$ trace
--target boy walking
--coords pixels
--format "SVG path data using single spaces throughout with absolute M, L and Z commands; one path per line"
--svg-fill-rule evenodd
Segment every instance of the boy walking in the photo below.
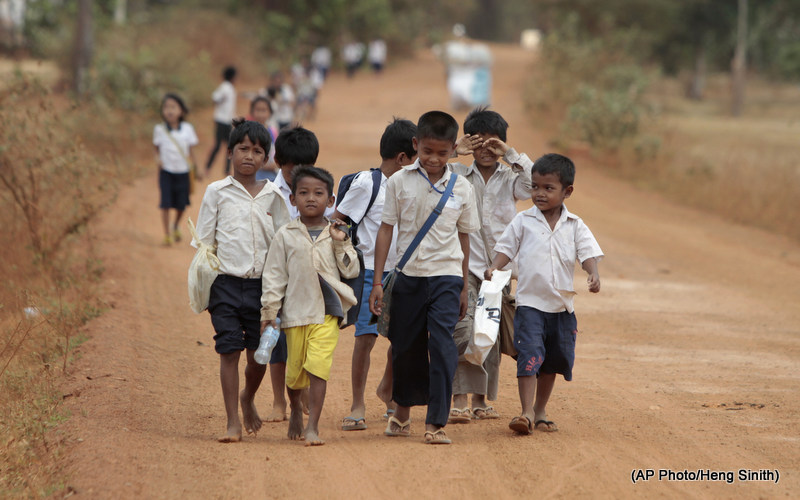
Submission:
M 339 325 L 347 310 L 357 302 L 352 290 L 341 278 L 353 278 L 359 274 L 359 264 L 356 252 L 346 234 L 340 227 L 345 223 L 339 220 L 331 222 L 324 216 L 325 209 L 333 205 L 333 177 L 325 170 L 310 165 L 296 168 L 292 184 L 291 203 L 299 209 L 300 215 L 278 231 L 266 259 L 263 282 L 269 284 L 263 288 L 261 316 L 261 327 L 276 326 L 276 319 L 280 310 L 281 325 L 286 335 L 288 354 L 286 380 L 291 406 L 288 436 L 292 440 L 305 439 L 307 446 L 323 445 L 318 426 L 323 405 L 334 349 L 338 341 Z M 309 387 L 309 418 L 304 429 L 301 390 Z
M 235 67 L 229 66 L 222 71 L 223 81 L 212 94 L 212 99 L 214 103 L 214 124 L 215 122 L 214 144 L 210 152 L 206 165 L 206 176 L 210 173 L 214 161 L 221 145 L 227 143 L 232 129 L 231 124 L 236 112 L 236 94 L 233 82 L 237 72 Z M 230 159 L 226 157 L 224 173 L 226 177 L 230 172 Z
M 388 336 L 392 346 L 393 399 L 397 405 L 396 414 L 390 417 L 385 434 L 392 436 L 410 436 L 410 406 L 428 405 L 424 442 L 431 444 L 447 444 L 451 442 L 444 430 L 449 413 L 453 378 L 458 360 L 458 353 L 453 338 L 454 327 L 466 312 L 469 251 L 469 233 L 480 229 L 472 187 L 466 179 L 453 173 L 447 163 L 455 149 L 458 125 L 453 117 L 441 111 L 431 111 L 420 116 L 413 144 L 419 156 L 413 164 L 405 167 L 389 179 L 386 190 L 386 201 L 376 244 L 375 269 L 383 269 L 388 255 L 394 226 L 398 226 L 397 255 L 402 256 L 444 195 L 447 200 L 439 215 L 395 279 L 392 296 Z M 372 312 L 379 315 L 382 311 L 383 290 L 381 281 L 375 276 L 369 301 Z M 453 191 L 447 196 L 448 184 Z
M 458 163 L 452 165 L 455 172 L 465 177 L 472 184 L 481 221 L 481 230 L 470 234 L 469 276 L 468 280 L 469 298 L 467 314 L 456 326 L 454 337 L 459 353 L 459 360 L 453 384 L 453 407 L 450 412 L 449 423 L 468 423 L 473 419 L 495 419 L 499 417 L 497 411 L 485 401 L 497 399 L 500 356 L 499 342 L 495 343 L 482 365 L 476 365 L 465 359 L 464 354 L 474 332 L 474 316 L 477 299 L 482 279 L 491 262 L 490 252 L 504 230 L 516 214 L 516 201 L 530 199 L 530 169 L 533 163 L 524 153 L 520 154 L 506 144 L 508 124 L 500 114 L 485 107 L 478 107 L 468 114 L 463 125 L 466 136 L 459 141 L 456 153 L 473 155 L 473 163 L 468 166 Z M 468 394 L 472 394 L 471 409 L 469 405 Z M 509 166 L 498 162 L 501 157 Z
M 592 233 L 580 218 L 568 211 L 563 201 L 573 193 L 575 167 L 570 159 L 558 154 L 547 154 L 536 160 L 532 168 L 531 191 L 534 207 L 516 215 L 495 246 L 496 255 L 484 278 L 491 279 L 494 270 L 504 267 L 512 260 L 518 262 L 519 272 L 516 301 L 517 305 L 514 321 L 514 344 L 518 351 L 517 373 L 522 414 L 513 418 L 508 427 L 515 432 L 527 435 L 535 429 L 551 433 L 558 429 L 555 423 L 547 419 L 546 406 L 553 389 L 556 374 L 562 374 L 565 380 L 571 381 L 577 328 L 573 304 L 574 295 L 573 276 L 574 263 L 577 258 L 588 275 L 588 290 L 594 294 L 600 291 L 600 281 L 597 263 L 603 258 L 603 254 Z
M 385 129 L 380 142 L 381 159 L 379 188 L 373 202 L 374 178 L 373 171 L 363 171 L 357 174 L 345 195 L 339 202 L 333 218 L 340 219 L 347 217 L 358 226 L 358 248 L 362 251 L 365 267 L 364 287 L 360 299 L 361 306 L 355 326 L 355 343 L 352 357 L 351 378 L 353 398 L 350 415 L 342 420 L 342 430 L 357 430 L 366 429 L 364 396 L 370 363 L 370 355 L 378 335 L 377 325 L 369 324 L 371 313 L 367 304 L 369 299 L 375 274 L 375 244 L 386 198 L 386 185 L 390 177 L 403 167 L 414 162 L 416 158 L 413 141 L 417 131 L 416 125 L 410 121 L 395 118 Z M 383 377 L 377 391 L 378 395 L 387 405 L 387 415 L 391 415 L 391 362 L 389 357 Z M 396 265 L 396 243 L 393 237 L 385 264 L 379 275 L 379 281 Z
M 265 373 L 265 367 L 255 362 L 253 355 L 259 344 L 259 319 L 263 264 L 276 231 L 290 219 L 280 194 L 271 182 L 255 180 L 256 173 L 266 162 L 270 144 L 267 130 L 260 123 L 235 120 L 228 142 L 228 156 L 233 164 L 234 174 L 209 185 L 203 198 L 196 227 L 199 241 L 217 248 L 217 255 L 221 263 L 220 274 L 212 285 L 208 308 L 215 331 L 215 350 L 220 356 L 220 378 L 227 417 L 227 432 L 217 440 L 223 442 L 239 442 L 242 436 L 242 422 L 239 418 L 238 409 L 241 402 L 245 431 L 255 433 L 261 428 L 261 420 L 255 408 L 254 397 Z M 246 350 L 245 386 L 240 394 L 238 363 L 242 350 Z

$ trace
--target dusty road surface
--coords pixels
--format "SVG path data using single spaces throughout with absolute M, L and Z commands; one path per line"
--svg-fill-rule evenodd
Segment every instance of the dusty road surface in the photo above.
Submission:
M 598 296 L 582 291 L 576 301 L 580 333 L 573 382 L 558 381 L 548 410 L 560 431 L 514 437 L 506 424 L 519 410 L 513 361 L 503 358 L 499 400 L 494 403 L 503 418 L 447 427 L 454 444 L 435 447 L 422 444 L 424 408 L 414 408 L 411 439 L 384 437 L 383 406 L 374 394 L 384 363 L 387 341 L 380 338 L 374 351 L 368 387 L 367 431 L 343 432 L 338 428 L 350 405 L 350 359 L 353 343 L 352 328 L 341 332 L 320 427 L 326 446 L 310 448 L 286 438 L 287 423 L 265 424 L 256 437 L 246 436 L 240 445 L 215 442 L 226 427 L 209 315 L 194 315 L 187 306 L 186 271 L 194 251 L 187 245 L 162 248 L 154 174 L 127 186 L 98 229 L 106 269 L 108 312 L 86 326 L 90 338 L 63 389 L 72 418 L 60 429 L 67 434 L 66 463 L 71 491 L 84 498 L 368 498 L 663 497 L 798 497 L 800 493 L 800 245 L 755 229 L 743 228 L 646 193 L 605 174 L 587 158 L 577 156 L 576 189 L 567 205 L 590 225 L 608 257 L 600 265 L 603 289 Z M 394 114 L 415 120 L 423 111 L 447 108 L 443 71 L 430 54 L 421 54 L 417 60 L 396 65 L 379 78 L 365 73 L 350 81 L 333 74 L 321 97 L 318 118 L 306 125 L 317 133 L 322 145 L 319 163 L 338 175 L 377 165 L 380 133 Z M 530 127 L 519 97 L 531 55 L 515 48 L 495 47 L 494 107 L 510 121 L 509 143 L 534 158 L 546 151 L 544 139 Z M 204 157 L 210 140 L 208 112 L 191 116 L 202 140 L 199 157 Z M 698 471 L 733 472 L 733 484 L 718 480 L 678 481 Z M 742 481 L 738 471 L 778 471 L 780 480 Z M 272 394 L 266 382 L 255 401 L 262 416 L 270 411 Z M 653 469 L 657 477 L 633 484 L 632 471 Z M 658 469 L 673 471 L 672 481 L 658 481 Z M 201 188 L 189 212 L 196 219 Z M 149 159 L 149 144 L 141 144 L 142 158 Z

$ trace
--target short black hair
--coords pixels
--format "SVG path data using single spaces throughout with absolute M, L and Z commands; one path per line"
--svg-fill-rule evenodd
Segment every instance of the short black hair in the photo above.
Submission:
M 558 176 L 560 182 L 565 188 L 574 184 L 575 172 L 575 164 L 567 157 L 559 154 L 551 153 L 542 156 L 535 161 L 531 169 L 532 174 L 537 173 L 544 175 L 554 173 Z
M 250 110 L 251 116 L 255 105 L 259 102 L 265 102 L 269 109 L 271 114 L 273 113 L 273 109 L 271 100 L 265 96 L 261 95 L 256 95 L 258 96 L 254 97 L 250 103 Z
M 168 99 L 172 99 L 178 104 L 181 109 L 182 113 L 179 118 L 179 122 L 183 122 L 186 116 L 190 111 L 181 97 L 174 93 L 167 93 L 163 96 L 160 107 L 160 112 L 163 119 L 163 108 L 164 104 Z
M 316 162 L 319 152 L 319 143 L 314 133 L 300 126 L 295 126 L 281 131 L 275 141 L 275 153 L 274 160 L 279 165 L 312 165 Z
M 417 126 L 409 120 L 393 117 L 393 121 L 386 127 L 380 141 L 380 154 L 382 159 L 385 160 L 396 158 L 400 153 L 405 153 L 409 158 L 413 157 L 416 153 L 413 147 L 413 139 L 417 133 Z
M 450 115 L 442 111 L 429 111 L 421 116 L 418 121 L 417 128 L 417 139 L 433 139 L 450 141 L 454 143 L 457 139 L 459 128 L 457 121 Z
M 322 168 L 310 165 L 301 165 L 294 168 L 292 173 L 291 192 L 294 196 L 296 193 L 297 185 L 299 180 L 306 177 L 312 177 L 323 181 L 326 185 L 329 197 L 333 194 L 334 178 L 330 172 Z
M 496 135 L 501 141 L 506 142 L 507 138 L 507 130 L 509 126 L 505 119 L 497 112 L 488 110 L 488 106 L 481 106 L 472 110 L 467 116 L 463 126 L 465 134 L 473 135 L 476 134 L 485 134 Z
M 235 78 L 237 71 L 235 67 L 231 66 L 228 66 L 224 68 L 222 73 L 223 79 L 230 82 L 231 81 Z
M 269 151 L 271 146 L 271 140 L 269 134 L 263 124 L 253 121 L 248 121 L 240 117 L 232 120 L 232 129 L 228 139 L 228 150 L 232 151 L 235 146 L 243 141 L 245 137 L 248 137 L 252 143 L 261 146 L 265 151 Z

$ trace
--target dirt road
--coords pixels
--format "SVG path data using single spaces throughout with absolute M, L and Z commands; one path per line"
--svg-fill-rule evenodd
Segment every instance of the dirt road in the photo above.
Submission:
M 506 424 L 519 410 L 513 361 L 503 358 L 499 401 L 494 402 L 502 419 L 447 427 L 454 444 L 436 447 L 421 444 L 425 408 L 414 408 L 411 439 L 384 438 L 383 407 L 374 393 L 383 366 L 386 340 L 378 339 L 368 385 L 367 431 L 342 433 L 337 426 L 349 410 L 352 328 L 342 331 L 320 427 L 327 445 L 310 449 L 286 438 L 287 423 L 265 424 L 258 437 L 247 436 L 241 444 L 217 444 L 225 422 L 209 317 L 190 312 L 186 291 L 186 270 L 194 251 L 188 246 L 161 248 L 155 179 L 148 176 L 126 188 L 99 228 L 111 309 L 86 327 L 90 340 L 80 347 L 80 358 L 63 389 L 72 418 L 59 430 L 67 435 L 65 460 L 71 489 L 83 498 L 399 498 L 627 497 L 797 497 L 800 492 L 800 400 L 797 396 L 800 362 L 800 244 L 676 205 L 604 174 L 590 159 L 577 156 L 576 189 L 567 206 L 589 224 L 608 257 L 600 265 L 603 290 L 598 296 L 582 292 L 576 300 L 580 333 L 573 382 L 558 380 L 548 411 L 561 431 L 514 437 Z M 317 119 L 307 124 L 321 139 L 320 164 L 339 175 L 377 165 L 379 135 L 393 114 L 415 120 L 424 110 L 447 109 L 443 70 L 428 53 L 418 59 L 393 66 L 380 79 L 364 72 L 351 82 L 335 74 L 325 86 Z M 535 158 L 546 150 L 544 139 L 530 127 L 519 97 L 530 55 L 516 48 L 495 47 L 494 106 L 511 124 L 508 143 Z M 634 469 L 734 471 L 734 481 L 644 481 L 631 483 Z M 739 469 L 779 471 L 779 481 L 739 481 Z M 198 157 L 205 157 L 211 121 L 207 113 L 191 117 L 203 141 Z M 256 400 L 262 416 L 270 410 L 271 392 L 266 382 Z M 195 219 L 202 188 L 189 211 Z

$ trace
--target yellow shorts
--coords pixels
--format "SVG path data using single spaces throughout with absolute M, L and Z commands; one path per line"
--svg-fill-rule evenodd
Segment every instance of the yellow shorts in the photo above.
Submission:
M 339 333 L 338 318 L 330 315 L 325 315 L 324 324 L 314 324 L 283 329 L 286 334 L 288 356 L 285 380 L 287 387 L 297 390 L 310 386 L 309 373 L 317 377 L 327 381 L 330 376 L 333 354 L 335 348 L 338 342 Z

